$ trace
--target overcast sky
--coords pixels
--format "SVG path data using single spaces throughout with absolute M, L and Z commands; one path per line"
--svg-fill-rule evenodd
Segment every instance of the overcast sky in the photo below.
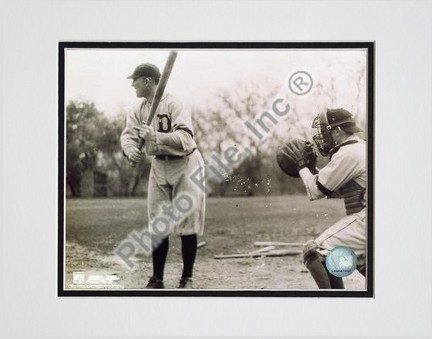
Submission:
M 310 73 L 316 82 L 320 81 L 325 86 L 330 83 L 331 78 L 336 79 L 335 87 L 341 98 L 340 106 L 353 105 L 353 99 L 346 90 L 350 73 L 366 65 L 366 52 L 359 50 L 199 50 L 180 50 L 166 90 L 194 105 L 201 106 L 211 99 L 213 93 L 219 88 L 232 89 L 237 83 L 253 81 L 271 86 L 278 86 L 288 95 L 288 80 L 290 75 L 296 71 L 302 70 Z M 109 116 L 128 110 L 137 103 L 135 92 L 131 86 L 131 80 L 126 78 L 131 74 L 137 65 L 147 62 L 155 63 L 162 71 L 168 55 L 168 50 L 128 49 L 104 49 L 67 49 L 66 54 L 65 87 L 67 100 L 84 100 L 94 102 L 97 108 Z M 365 103 L 359 110 L 365 111 Z

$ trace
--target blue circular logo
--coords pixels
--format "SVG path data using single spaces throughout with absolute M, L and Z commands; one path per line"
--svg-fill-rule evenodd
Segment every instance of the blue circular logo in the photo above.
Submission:
M 333 275 L 337 277 L 344 277 L 348 276 L 353 273 L 357 266 L 357 257 L 355 253 L 354 253 L 352 249 L 346 247 L 338 246 L 331 250 L 328 254 L 326 258 L 326 266 L 329 272 Z

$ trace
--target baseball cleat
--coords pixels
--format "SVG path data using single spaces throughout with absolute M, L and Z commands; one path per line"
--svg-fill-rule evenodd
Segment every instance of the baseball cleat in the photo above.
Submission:
M 148 289 L 164 289 L 164 284 L 162 280 L 157 278 L 153 276 L 149 279 L 147 286 L 145 287 Z
M 193 287 L 193 282 L 191 278 L 181 278 L 179 282 L 179 284 L 178 288 L 192 289 Z

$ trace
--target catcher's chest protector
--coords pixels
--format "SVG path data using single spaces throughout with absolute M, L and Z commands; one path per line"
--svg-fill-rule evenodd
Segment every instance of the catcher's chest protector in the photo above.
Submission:
M 361 186 L 353 180 L 352 180 L 341 187 L 339 191 L 343 197 L 347 216 L 348 215 L 353 214 L 359 212 L 366 207 L 365 195 L 366 189 Z

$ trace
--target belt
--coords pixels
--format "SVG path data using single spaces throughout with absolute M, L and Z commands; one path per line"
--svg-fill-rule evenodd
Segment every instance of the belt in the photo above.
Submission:
M 155 155 L 155 159 L 156 158 L 159 160 L 166 160 L 164 161 L 179 159 L 186 157 L 193 153 L 196 149 L 195 147 L 191 152 L 183 156 L 169 155 Z

